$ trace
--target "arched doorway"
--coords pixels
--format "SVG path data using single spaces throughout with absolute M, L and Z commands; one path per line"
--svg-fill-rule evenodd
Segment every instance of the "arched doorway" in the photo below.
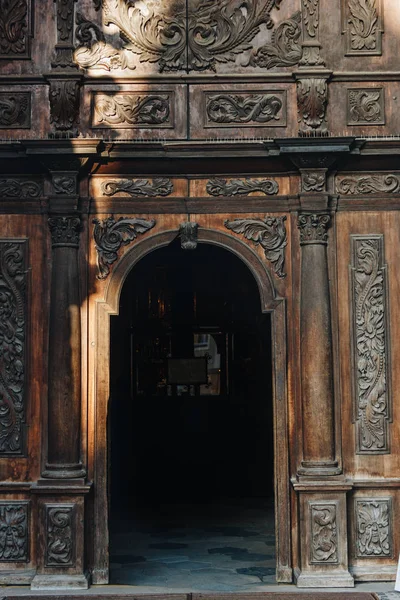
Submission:
M 186 486 L 200 495 L 209 496 L 211 489 L 214 495 L 234 485 L 237 496 L 245 495 L 245 490 L 251 488 L 255 496 L 262 496 L 269 491 L 274 493 L 279 506 L 279 519 L 277 519 L 276 544 L 276 569 L 278 581 L 291 581 L 292 571 L 290 565 L 290 521 L 287 435 L 286 412 L 286 346 L 285 323 L 285 304 L 283 300 L 276 298 L 269 274 L 260 258 L 244 244 L 224 233 L 202 230 L 199 234 L 199 248 L 193 252 L 180 250 L 178 243 L 172 243 L 176 236 L 176 232 L 167 232 L 153 236 L 142 242 L 125 255 L 123 259 L 117 264 L 107 290 L 106 303 L 99 302 L 97 310 L 97 323 L 98 341 L 97 356 L 98 360 L 96 375 L 97 387 L 96 410 L 97 422 L 96 429 L 97 453 L 94 515 L 95 520 L 102 522 L 103 536 L 95 534 L 94 553 L 94 579 L 98 584 L 108 580 L 108 547 L 102 541 L 108 537 L 105 521 L 108 515 L 108 495 L 104 477 L 109 470 L 107 451 L 107 428 L 104 419 L 109 405 L 116 406 L 115 397 L 129 390 L 129 394 L 125 394 L 126 399 L 135 387 L 145 396 L 149 397 L 149 380 L 157 379 L 157 384 L 151 393 L 156 399 L 158 392 L 165 401 L 157 404 L 163 408 L 158 411 L 158 425 L 153 417 L 153 435 L 147 436 L 144 428 L 136 430 L 136 440 L 155 439 L 154 432 L 158 433 L 159 446 L 158 451 L 159 461 L 154 462 L 140 473 L 141 465 L 146 465 L 139 457 L 147 452 L 137 447 L 123 450 L 122 465 L 122 472 L 127 473 L 126 456 L 133 455 L 135 463 L 134 475 L 130 482 L 126 479 L 125 495 L 129 497 L 132 491 L 136 502 L 140 496 L 148 507 L 149 496 L 154 498 L 154 485 L 159 487 L 159 482 L 168 470 L 160 468 L 161 464 L 173 465 L 175 470 L 172 474 L 173 485 L 168 486 L 173 495 L 179 495 L 179 489 L 182 479 L 180 475 L 186 464 L 186 472 L 191 479 Z M 176 357 L 170 353 L 163 357 L 164 369 L 171 367 L 165 364 L 167 359 L 185 359 L 190 358 L 189 346 L 191 346 L 192 359 L 201 359 L 206 353 L 202 352 L 205 343 L 218 357 L 212 368 L 215 372 L 208 372 L 206 382 L 189 384 L 176 381 L 165 382 L 165 373 L 155 377 L 145 373 L 132 374 L 137 368 L 131 356 L 141 350 L 135 346 L 130 329 L 132 324 L 128 326 L 129 335 L 122 345 L 129 350 L 121 353 L 125 358 L 130 355 L 123 369 L 124 360 L 118 358 L 118 349 L 113 359 L 118 368 L 111 367 L 111 381 L 106 374 L 109 368 L 109 344 L 112 339 L 121 335 L 117 327 L 112 326 L 110 335 L 110 315 L 120 313 L 119 322 L 124 330 L 124 319 L 132 319 L 132 311 L 128 309 L 128 318 L 122 305 L 130 303 L 129 297 L 136 285 L 129 283 L 141 278 L 141 285 L 136 287 L 146 289 L 147 301 L 149 300 L 149 283 L 142 285 L 147 273 L 151 272 L 151 265 L 155 268 L 157 261 L 156 257 L 158 248 L 165 248 L 159 253 L 159 257 L 164 252 L 164 266 L 174 264 L 174 260 L 165 258 L 170 253 L 180 253 L 182 262 L 178 271 L 182 281 L 177 284 L 176 274 L 172 288 L 192 297 L 185 310 L 185 301 L 178 303 L 179 307 L 172 310 L 184 314 L 188 306 L 192 306 L 192 313 L 189 319 L 188 315 L 182 320 L 190 320 L 190 334 L 179 334 L 174 341 L 169 341 L 170 347 L 174 346 Z M 254 352 L 253 366 L 258 362 L 256 369 L 261 373 L 260 360 L 270 354 L 265 363 L 270 365 L 270 372 L 266 378 L 268 369 L 264 367 L 263 376 L 253 382 L 254 392 L 253 397 L 270 397 L 271 401 L 263 406 L 268 406 L 269 416 L 251 415 L 251 409 L 244 420 L 243 413 L 246 409 L 245 403 L 239 408 L 242 412 L 242 418 L 232 412 L 231 421 L 236 421 L 235 426 L 225 427 L 226 435 L 217 437 L 225 414 L 225 422 L 230 420 L 226 416 L 227 396 L 229 399 L 228 386 L 236 386 L 236 395 L 240 397 L 240 381 L 244 381 L 245 377 L 239 375 L 240 369 L 236 366 L 237 374 L 228 373 L 233 364 L 229 365 L 233 338 L 239 339 L 241 350 L 236 355 L 244 368 L 249 366 L 249 356 L 243 356 L 258 345 L 251 338 L 251 328 L 255 336 L 259 336 L 258 342 L 262 347 L 261 352 Z M 219 280 L 226 282 L 219 288 L 225 295 L 212 315 L 203 312 L 203 318 L 193 320 L 193 282 L 189 284 L 185 275 L 189 271 L 181 266 L 187 261 L 193 261 L 195 257 L 203 270 L 203 277 L 197 275 L 197 281 L 207 282 L 207 274 L 204 269 L 208 265 L 213 264 L 215 281 L 219 271 Z M 271 452 L 266 452 L 266 440 L 259 436 L 249 434 L 247 439 L 251 441 L 253 455 L 257 460 L 249 460 L 250 453 L 242 459 L 242 468 L 235 468 L 235 461 L 226 459 L 226 452 L 221 452 L 221 446 L 231 447 L 233 452 L 237 452 L 236 459 L 241 458 L 236 439 L 228 440 L 229 435 L 238 431 L 239 422 L 243 427 L 243 420 L 250 421 L 253 416 L 253 434 L 257 428 L 257 421 L 262 423 L 264 417 L 269 422 L 270 432 L 268 439 L 274 440 L 275 472 L 273 485 Z M 174 424 L 175 432 L 180 431 L 180 444 L 169 443 L 167 452 L 162 453 L 160 450 L 165 432 L 169 428 L 163 427 L 169 418 L 171 423 L 171 415 L 178 405 L 182 408 L 182 402 L 184 407 L 180 412 L 180 424 Z M 233 325 L 231 318 L 230 329 L 221 318 L 221 309 L 231 295 L 237 296 L 236 305 L 228 307 L 228 312 L 236 311 L 237 315 L 246 315 L 246 303 L 248 303 L 247 315 L 249 324 L 244 317 L 241 326 L 239 317 Z M 108 422 L 113 430 L 118 429 L 118 419 L 115 414 L 127 414 L 127 411 L 119 411 L 114 408 L 108 413 Z M 193 443 L 196 436 L 199 441 L 203 435 L 205 425 L 207 430 L 208 452 L 198 452 L 199 443 Z M 210 405 L 220 410 L 219 418 L 212 418 L 214 430 L 211 436 L 209 430 L 211 421 L 204 416 L 208 414 Z M 146 413 L 149 409 L 149 401 L 135 404 L 143 413 L 140 419 L 142 423 L 146 422 Z M 131 485 L 135 480 L 141 482 L 141 488 L 148 490 L 147 496 L 134 493 L 135 485 Z M 115 462 L 118 452 L 114 443 L 114 458 L 110 458 L 114 474 L 118 478 L 118 468 Z M 242 483 L 241 492 L 237 494 L 239 478 L 247 479 L 247 483 Z M 159 306 L 169 300 L 158 297 L 154 306 Z M 154 478 L 147 477 L 154 467 L 159 471 Z M 188 437 L 191 437 L 190 452 L 182 451 L 187 445 Z M 230 282 L 227 286 L 227 278 L 221 277 L 225 266 Z M 141 317 L 136 313 L 136 324 L 143 322 L 143 312 Z M 152 346 L 155 338 L 147 333 L 147 340 Z M 226 462 L 220 469 L 215 457 Z M 202 293 L 210 289 L 210 284 L 206 283 L 203 287 Z M 114 479 L 114 507 L 117 505 Z M 242 292 L 239 291 L 241 282 L 245 282 Z M 182 364 L 175 364 L 175 368 L 182 369 Z M 179 449 L 181 453 L 180 460 L 176 460 Z M 257 463 L 259 455 L 265 459 Z M 158 285 L 159 292 L 166 286 Z M 196 464 L 197 468 L 187 468 L 189 462 L 191 467 Z M 129 438 L 129 433 L 119 437 Z M 225 257 L 218 263 L 217 257 Z M 272 394 L 268 390 L 269 384 L 272 388 Z M 181 441 L 186 435 L 186 444 Z M 171 409 L 171 398 L 175 407 Z M 236 481 L 232 474 L 236 470 Z M 123 376 L 121 371 L 125 371 L 125 382 Z M 269 486 L 264 485 L 266 481 L 270 481 Z M 105 468 L 103 473 L 101 469 L 102 463 Z M 135 301 L 140 303 L 140 299 L 136 297 Z M 219 381 L 216 374 L 219 369 Z M 271 419 L 275 422 L 271 428 Z M 141 338 L 136 334 L 136 341 Z M 207 386 L 209 393 L 204 393 Z M 121 296 L 121 307 L 118 305 Z M 122 286 L 126 279 L 126 287 Z M 109 404 L 110 392 L 112 400 Z M 211 464 L 213 456 L 215 464 Z M 130 421 L 126 418 L 125 425 Z M 230 482 L 228 475 L 231 470 Z M 162 283 L 162 277 L 157 281 Z M 153 303 L 150 298 L 150 308 Z M 185 404 L 185 398 L 190 401 Z M 219 399 L 219 405 L 214 401 Z M 240 472 L 243 477 L 237 477 Z M 103 372 L 102 364 L 106 367 Z M 172 377 L 170 372 L 167 379 Z M 150 493 L 153 485 L 153 494 Z M 198 485 L 203 480 L 203 485 Z M 263 333 L 260 339 L 261 329 Z

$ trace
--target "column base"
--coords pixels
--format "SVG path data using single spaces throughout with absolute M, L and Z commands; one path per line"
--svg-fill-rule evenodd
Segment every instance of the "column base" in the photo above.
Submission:
M 0 586 L 6 586 L 29 585 L 32 581 L 36 574 L 36 569 L 16 569 L 12 571 L 0 571 Z
M 353 578 L 348 571 L 323 571 L 321 572 L 301 572 L 297 579 L 296 584 L 298 588 L 347 588 L 354 587 L 355 583 Z
M 89 577 L 87 573 L 78 575 L 56 574 L 48 575 L 38 574 L 34 577 L 31 583 L 31 590 L 74 590 L 89 589 Z
M 47 463 L 45 469 L 42 474 L 42 478 L 59 479 L 77 479 L 85 477 L 86 472 L 83 468 L 81 463 L 67 464 L 57 464 Z
M 302 461 L 299 469 L 298 470 L 298 475 L 303 476 L 311 477 L 328 476 L 336 476 L 342 474 L 342 469 L 338 465 L 338 461 L 326 462 Z
M 292 583 L 293 581 L 293 569 L 290 567 L 278 567 L 276 573 L 276 579 L 277 583 Z

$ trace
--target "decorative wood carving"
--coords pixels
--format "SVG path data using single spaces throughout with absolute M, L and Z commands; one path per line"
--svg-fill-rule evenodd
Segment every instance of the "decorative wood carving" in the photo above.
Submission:
M 59 566 L 66 567 L 74 566 L 75 560 L 75 531 L 74 514 L 75 506 L 72 504 L 68 505 L 46 505 L 46 545 L 45 564 L 49 567 Z
M 0 501 L 0 562 L 28 562 L 29 556 L 28 533 L 28 502 L 18 502 Z
M 93 127 L 107 128 L 118 125 L 119 128 L 145 127 L 170 127 L 173 125 L 172 120 L 171 102 L 172 94 L 159 94 L 155 95 L 132 93 L 118 93 L 112 94 L 94 93 L 94 104 Z
M 168 178 L 156 178 L 152 179 L 123 179 L 106 181 L 101 184 L 101 190 L 104 195 L 109 196 L 113 196 L 118 193 L 126 193 L 132 196 L 154 197 L 170 195 L 173 191 L 173 182 Z
M 281 22 L 272 33 L 271 43 L 265 45 L 259 48 L 252 50 L 248 65 L 265 69 L 269 69 L 277 66 L 282 67 L 297 65 L 302 57 L 302 48 L 300 43 L 301 35 L 301 12 L 297 11 L 291 18 Z
M 273 121 L 272 126 L 286 126 L 286 101 L 284 92 L 274 94 L 258 93 L 254 93 L 243 95 L 239 95 L 226 92 L 222 94 L 206 94 L 206 103 L 207 123 L 218 124 L 223 125 L 230 124 L 264 124 Z
M 29 92 L 0 92 L 0 129 L 11 129 L 30 128 L 31 122 L 31 96 Z
M 303 192 L 321 192 L 326 190 L 326 171 L 324 168 L 322 171 L 318 170 L 313 172 L 307 171 L 302 171 L 302 176 L 301 180 Z
M 0 456 L 23 454 L 23 434 L 22 425 L 25 419 L 25 374 L 26 282 L 26 242 L 15 240 L 0 240 L 0 247 Z
M 30 20 L 30 0 L 0 0 L 0 58 L 17 59 L 29 58 L 30 50 L 29 38 Z
M 337 529 L 337 508 L 336 504 L 320 503 L 310 504 L 311 528 L 312 541 L 310 549 L 311 553 L 311 564 L 338 564 Z
M 311 214 L 301 214 L 298 218 L 298 226 L 300 230 L 300 241 L 301 245 L 312 244 L 320 244 L 327 245 L 328 241 L 328 230 L 331 220 L 330 214 L 318 213 L 313 213 Z
M 65 42 L 72 42 L 73 15 L 74 17 L 74 4 L 75 0 L 57 0 L 57 22 L 58 40 Z
M 268 179 L 253 179 L 247 178 L 243 180 L 237 179 L 228 180 L 219 178 L 213 178 L 207 182 L 206 189 L 208 194 L 212 196 L 224 196 L 231 197 L 236 195 L 247 196 L 255 192 L 259 192 L 268 195 L 274 195 L 279 193 L 279 186 L 276 181 Z
M 344 24 L 344 32 L 346 36 L 346 55 L 380 55 L 382 51 L 383 13 L 383 8 L 381 0 L 342 0 L 343 4 L 342 8 Z
M 40 184 L 34 181 L 11 179 L 2 179 L 0 182 L 0 198 L 7 199 L 16 199 L 37 198 L 41 196 L 42 192 L 42 188 Z
M 287 276 L 284 271 L 285 253 L 285 248 L 287 245 L 287 236 L 285 224 L 286 217 L 271 217 L 267 216 L 263 219 L 236 219 L 232 221 L 226 220 L 224 223 L 225 227 L 238 234 L 243 234 L 245 238 L 252 241 L 263 248 L 266 257 L 272 264 L 276 275 L 282 278 Z
M 76 176 L 72 175 L 64 174 L 59 174 L 57 175 L 52 175 L 52 182 L 54 190 L 57 195 L 73 195 L 77 193 L 76 186 Z
M 328 91 L 327 80 L 323 78 L 306 77 L 297 80 L 298 121 L 300 125 L 299 132 L 299 136 L 308 135 L 312 132 L 319 136 L 327 135 L 326 113 L 328 98 Z
M 383 235 L 354 236 L 351 237 L 352 251 L 352 319 L 353 325 L 354 387 L 355 416 L 357 432 L 357 454 L 378 454 L 389 453 L 389 441 L 388 422 L 391 416 L 391 400 L 388 375 L 389 353 L 388 332 L 389 334 L 386 288 L 386 266 L 384 262 L 384 240 Z
M 384 91 L 383 88 L 372 88 L 370 89 L 351 89 L 347 90 L 347 101 L 348 125 L 360 125 L 364 124 L 373 125 L 385 125 Z
M 317 66 L 325 64 L 320 55 L 319 30 L 319 0 L 302 0 L 303 41 L 302 46 L 303 53 L 300 61 L 300 65 L 305 66 Z
M 393 174 L 383 175 L 377 174 L 375 175 L 362 176 L 358 175 L 350 176 L 338 177 L 336 181 L 336 189 L 339 194 L 346 195 L 361 195 L 379 193 L 400 193 L 400 177 Z
M 54 126 L 56 130 L 65 131 L 73 129 L 79 121 L 80 85 L 78 80 L 74 79 L 50 79 L 50 89 L 49 93 L 50 105 L 50 121 Z
M 81 228 L 81 222 L 79 217 L 75 216 L 56 216 L 48 218 L 48 222 L 52 240 L 52 247 L 79 247 L 79 239 Z
M 364 498 L 355 500 L 356 520 L 356 556 L 359 558 L 380 558 L 391 557 L 393 554 L 392 509 L 391 498 L 383 498 Z
M 189 221 L 180 224 L 179 230 L 181 243 L 181 248 L 184 250 L 194 250 L 197 248 L 198 240 L 197 242 L 198 232 L 198 224 L 194 222 L 189 222 Z
M 136 218 L 132 218 L 120 217 L 117 222 L 112 216 L 102 221 L 94 218 L 93 223 L 95 225 L 93 235 L 97 252 L 98 264 L 98 273 L 97 278 L 101 280 L 106 279 L 110 272 L 110 267 L 117 259 L 120 248 L 129 244 L 136 239 L 139 233 L 143 234 L 155 226 L 156 220 L 147 220 Z

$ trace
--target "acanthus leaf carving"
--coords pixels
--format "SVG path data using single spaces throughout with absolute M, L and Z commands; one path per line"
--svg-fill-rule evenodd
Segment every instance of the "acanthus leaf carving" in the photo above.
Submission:
M 107 196 L 112 196 L 120 192 L 124 192 L 132 196 L 154 197 L 161 196 L 169 196 L 173 191 L 173 182 L 167 178 L 155 178 L 151 180 L 143 179 L 123 179 L 106 181 L 101 184 L 102 193 Z
M 400 177 L 393 174 L 384 175 L 376 174 L 378 175 L 356 176 L 347 176 L 338 178 L 336 182 L 336 189 L 339 194 L 348 195 L 363 195 L 377 193 L 400 193 Z
M 262 180 L 246 178 L 245 180 L 233 179 L 228 182 L 226 179 L 216 178 L 207 181 L 206 189 L 208 194 L 214 196 L 226 196 L 228 197 L 238 195 L 246 196 L 255 192 L 260 192 L 266 195 L 274 195 L 279 193 L 279 186 L 276 181 L 268 179 L 262 179 Z
M 28 51 L 28 0 L 0 0 L 0 57 L 9 57 L 22 58 L 27 55 Z
M 42 193 L 42 189 L 38 182 L 33 181 L 12 179 L 2 179 L 0 182 L 0 197 L 7 199 L 17 199 L 38 198 Z
M 379 88 L 377 89 L 356 89 L 348 90 L 348 125 L 371 124 L 384 124 L 385 120 L 384 109 L 383 88 Z
M 336 564 L 338 562 L 337 531 L 336 517 L 337 508 L 335 504 L 310 504 L 311 514 L 312 539 L 311 548 L 311 564 L 326 564 L 332 563 Z
M 29 550 L 28 545 L 28 503 L 24 502 L 9 502 L 2 501 L 0 504 L 0 562 L 27 562 Z
M 276 95 L 268 94 L 263 94 L 237 95 L 225 93 L 208 96 L 206 106 L 207 116 L 210 122 L 217 123 L 267 123 L 271 121 L 280 121 L 282 118 L 282 114 L 283 103 L 281 98 Z
M 330 215 L 325 213 L 311 213 L 309 214 L 305 213 L 298 216 L 298 225 L 300 232 L 300 245 L 311 244 L 321 244 L 326 245 L 328 242 L 328 231 L 331 221 Z
M 120 217 L 117 222 L 112 216 L 102 221 L 94 218 L 93 223 L 95 225 L 93 234 L 97 253 L 98 272 L 97 279 L 102 280 L 107 278 L 110 272 L 110 267 L 118 258 L 118 253 L 120 248 L 129 244 L 138 237 L 138 234 L 144 234 L 155 226 L 155 220 L 148 220 L 137 218 Z
M 363 53 L 368 54 L 377 50 L 379 45 L 378 34 L 378 24 L 379 18 L 377 6 L 377 0 L 349 0 L 348 4 L 349 12 L 348 22 L 349 26 L 349 30 L 350 52 Z
M 326 113 L 328 98 L 328 91 L 327 80 L 324 78 L 317 78 L 309 77 L 299 79 L 297 82 L 298 119 L 300 126 L 299 135 L 306 135 L 313 131 L 318 135 L 327 135 Z
M 357 453 L 364 454 L 389 453 L 389 441 L 388 422 L 391 417 L 391 401 L 388 382 L 388 329 L 386 303 L 386 268 L 383 263 L 383 235 L 375 236 L 352 236 L 352 300 L 353 314 L 354 392 L 355 416 L 357 431 Z
M 170 94 L 161 95 L 157 95 L 125 93 L 109 94 L 99 93 L 95 95 L 94 108 L 95 112 L 93 125 L 99 127 L 106 127 L 118 125 L 123 127 L 144 125 L 151 126 L 168 126 L 170 122 L 171 108 L 170 106 L 171 98 Z
M 22 425 L 25 419 L 25 366 L 26 270 L 26 255 L 25 242 L 1 240 L 0 245 L 0 455 L 23 454 Z
M 74 79 L 52 79 L 50 81 L 50 89 L 49 93 L 50 105 L 50 122 L 54 125 L 56 130 L 65 131 L 73 129 L 79 121 L 80 87 L 79 81 Z
M 248 240 L 252 241 L 263 248 L 265 256 L 272 264 L 275 272 L 278 277 L 283 278 L 287 276 L 284 271 L 285 253 L 285 249 L 287 245 L 287 234 L 285 224 L 286 217 L 273 217 L 267 216 L 263 219 L 236 219 L 232 221 L 226 220 L 224 223 L 225 227 L 237 234 L 242 234 Z
M 30 128 L 30 93 L 24 92 L 17 92 L 13 93 L 5 92 L 0 92 L 0 129 L 5 129 Z
M 303 8 L 303 19 L 306 31 L 311 38 L 317 37 L 317 35 L 319 24 L 319 0 L 302 0 Z
M 271 43 L 263 45 L 259 48 L 252 50 L 248 65 L 265 69 L 269 69 L 277 66 L 284 67 L 297 65 L 302 57 L 302 48 L 300 43 L 301 35 L 301 12 L 297 11 L 291 18 L 281 22 L 272 34 Z
M 359 558 L 383 558 L 391 556 L 393 552 L 392 543 L 391 512 L 391 498 L 364 498 L 356 500 L 356 553 Z
M 74 4 L 75 0 L 57 0 L 57 25 L 58 37 L 59 41 L 64 42 L 72 42 L 72 32 L 73 22 Z
M 46 539 L 46 566 L 73 566 L 75 550 L 74 545 L 75 541 L 74 526 L 73 520 L 74 516 L 74 505 L 58 506 L 46 505 L 47 536 Z
M 81 219 L 77 216 L 55 216 L 48 219 L 48 223 L 52 240 L 52 247 L 79 247 L 79 242 L 81 227 Z

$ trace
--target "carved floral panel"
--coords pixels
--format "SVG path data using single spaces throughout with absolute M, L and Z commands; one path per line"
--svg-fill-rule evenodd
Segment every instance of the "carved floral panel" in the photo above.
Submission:
M 31 18 L 31 0 L 0 0 L 0 59 L 13 59 L 17 60 L 30 58 L 30 40 Z
M 359 558 L 384 558 L 393 556 L 392 508 L 391 498 L 364 498 L 355 500 L 356 534 L 356 556 Z
M 92 127 L 99 128 L 173 128 L 174 124 L 174 91 L 164 93 L 128 92 L 107 93 L 95 92 L 93 95 L 93 104 Z
M 45 562 L 46 566 L 51 567 L 55 566 L 60 567 L 69 567 L 74 566 L 76 550 L 75 545 L 75 504 L 57 505 L 46 504 L 45 508 L 46 512 L 46 543 Z
M 382 55 L 383 14 L 383 2 L 380 0 L 342 0 L 343 29 L 346 39 L 346 55 Z
M 381 125 L 385 124 L 385 115 L 384 92 L 384 88 L 371 88 L 367 89 L 347 89 L 347 119 L 348 125 Z
M 386 281 L 386 266 L 384 262 L 384 235 L 373 235 L 357 236 L 351 236 L 352 254 L 351 274 L 352 284 L 353 371 L 354 383 L 354 410 L 357 434 L 356 441 L 358 454 L 381 454 L 390 452 L 388 423 L 391 417 L 391 401 L 389 381 L 389 336 Z
M 29 556 L 29 546 L 28 542 L 29 538 L 28 509 L 28 502 L 18 502 L 0 501 L 0 562 L 28 562 Z
M 212 92 L 210 91 L 204 92 L 205 114 L 205 127 L 230 127 L 238 125 L 242 127 L 285 127 L 287 122 L 286 92 L 282 90 L 278 91 L 227 92 Z
M 341 175 L 336 177 L 336 191 L 342 195 L 363 195 L 383 193 L 400 193 L 400 175 L 387 173 L 385 174 L 377 173 L 375 174 L 361 175 L 357 174 Z
M 9 92 L 0 92 L 0 129 L 23 129 L 30 128 L 31 124 L 31 96 L 29 92 L 14 92 L 10 90 Z
M 337 507 L 335 503 L 310 503 L 311 542 L 310 549 L 310 564 L 338 564 L 338 545 L 337 522 Z

